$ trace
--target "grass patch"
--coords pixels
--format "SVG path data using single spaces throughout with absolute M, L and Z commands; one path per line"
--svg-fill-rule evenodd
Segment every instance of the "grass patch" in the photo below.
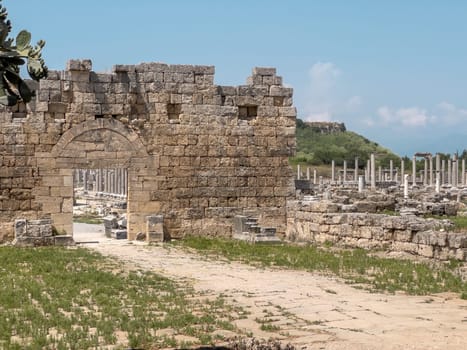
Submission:
M 22 249 L 0 246 L 0 349 L 72 349 L 103 348 L 113 345 L 123 348 L 155 348 L 180 346 L 173 337 L 159 336 L 155 332 L 160 329 L 172 329 L 174 334 L 189 335 L 198 339 L 198 344 L 209 344 L 212 340 L 210 334 L 217 329 L 237 330 L 232 323 L 234 310 L 220 298 L 212 300 L 200 300 L 190 288 L 182 286 L 168 279 L 152 273 L 122 269 L 119 263 L 84 249 L 43 248 L 31 249 Z
M 362 285 L 371 290 L 394 292 L 403 291 L 413 295 L 424 295 L 448 291 L 460 293 L 467 296 L 467 284 L 452 272 L 455 264 L 436 269 L 424 263 L 410 260 L 403 260 L 377 257 L 362 249 L 329 251 L 312 246 L 278 245 L 254 245 L 239 241 L 220 239 L 212 239 L 201 237 L 188 237 L 182 241 L 175 243 L 182 246 L 192 248 L 204 254 L 209 254 L 243 262 L 267 267 L 274 266 L 293 269 L 329 273 L 344 278 L 350 283 Z
M 77 215 L 73 216 L 73 222 L 77 223 L 94 224 L 103 224 L 104 221 L 102 217 L 96 215 L 88 214 L 84 214 L 82 215 Z
M 459 232 L 462 231 L 466 231 L 467 229 L 467 216 L 448 216 L 430 215 L 426 215 L 423 217 L 428 218 L 432 218 L 436 219 L 443 220 L 447 219 L 453 222 L 454 226 L 453 231 Z

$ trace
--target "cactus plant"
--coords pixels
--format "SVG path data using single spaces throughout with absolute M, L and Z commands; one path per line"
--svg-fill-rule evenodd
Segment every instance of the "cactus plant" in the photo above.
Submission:
M 34 93 L 20 76 L 20 66 L 27 62 L 27 70 L 30 77 L 37 81 L 47 76 L 48 70 L 41 55 L 41 51 L 45 44 L 44 40 L 40 40 L 34 47 L 30 44 L 31 38 L 31 34 L 25 30 L 20 31 L 15 40 L 8 37 L 12 28 L 10 20 L 7 19 L 7 11 L 0 3 L 0 104 L 8 106 L 12 106 L 21 101 L 26 103 L 30 101 L 34 95 Z

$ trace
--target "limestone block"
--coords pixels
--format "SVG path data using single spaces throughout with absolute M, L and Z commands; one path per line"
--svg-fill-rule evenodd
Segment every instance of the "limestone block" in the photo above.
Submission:
M 353 235 L 353 231 L 354 229 L 352 225 L 348 224 L 343 224 L 341 225 L 340 226 L 340 231 L 339 235 L 343 237 L 349 237 Z
M 47 198 L 49 199 L 39 201 L 42 205 L 42 211 L 45 213 L 59 213 L 61 210 L 61 202 L 53 199 L 54 198 Z
M 309 208 L 309 210 L 313 212 L 324 213 L 333 213 L 338 211 L 338 205 L 335 203 L 330 202 L 326 201 L 320 201 L 318 202 L 314 202 L 310 203 Z
M 66 70 L 71 71 L 91 71 L 92 67 L 92 61 L 88 59 L 83 59 L 85 60 L 69 60 L 67 63 Z
M 444 206 L 445 215 L 450 216 L 456 216 L 459 206 L 459 204 L 454 202 L 448 202 L 450 203 L 445 203 Z
M 279 116 L 284 117 L 290 118 L 292 117 L 296 117 L 297 113 L 297 112 L 295 107 L 280 107 L 278 113 L 279 111 Z
M 433 258 L 434 254 L 434 251 L 433 246 L 429 245 L 418 244 L 417 254 L 428 258 Z
M 353 204 L 356 206 L 358 212 L 364 212 L 371 213 L 375 213 L 377 208 L 375 203 L 374 202 L 366 201 L 359 201 Z
M 361 238 L 370 239 L 373 237 L 373 232 L 372 227 L 367 226 L 363 226 L 358 229 L 353 231 L 353 237 L 357 237 Z
M 20 238 L 25 237 L 27 233 L 27 221 L 24 219 L 16 219 L 14 225 L 15 237 L 19 239 Z
M 293 93 L 293 89 L 275 85 L 274 85 L 270 87 L 269 91 L 269 95 L 271 96 L 290 97 L 291 97 Z
M 392 224 L 392 228 L 396 229 L 397 230 L 406 230 L 408 226 L 407 224 L 408 220 L 408 218 L 406 217 L 402 217 L 392 217 L 391 220 Z
M 341 226 L 339 225 L 330 225 L 329 234 L 338 236 L 341 235 Z
M 451 250 L 447 247 L 434 247 L 434 258 L 440 260 L 448 260 L 449 258 L 449 250 Z
M 386 216 L 381 219 L 381 226 L 384 228 L 389 229 L 393 229 L 395 228 L 394 221 L 395 221 L 393 216 Z
M 449 245 L 450 248 L 467 248 L 467 234 L 463 233 L 457 233 L 450 232 L 447 236 L 447 241 Z
M 410 230 L 401 230 L 398 229 L 394 230 L 394 237 L 395 241 L 402 242 L 411 242 L 412 240 L 412 231 Z
M 412 241 L 417 244 L 425 245 L 429 245 L 431 242 L 431 235 L 434 233 L 431 231 L 419 231 L 421 232 L 416 232 L 414 236 L 413 237 Z
M 372 226 L 371 229 L 372 238 L 376 240 L 383 241 L 392 240 L 392 231 L 391 231 L 380 226 Z
M 463 261 L 466 261 L 467 259 L 467 250 L 462 248 L 459 249 L 458 248 L 455 254 L 455 259 Z
M 336 214 L 331 216 L 331 223 L 337 225 L 343 224 L 347 222 L 347 218 L 348 218 L 346 214 Z
M 259 75 L 262 76 L 272 76 L 276 75 L 276 68 L 268 67 L 254 67 L 252 71 L 252 75 L 255 76 Z
M 397 242 L 393 242 L 392 246 L 392 250 L 395 251 L 401 251 L 410 253 L 414 254 L 418 254 L 418 245 L 414 243 L 408 242 L 399 242 L 395 241 Z
M 148 243 L 157 242 L 162 242 L 164 239 L 164 216 L 162 215 L 151 215 L 146 217 L 146 238 Z

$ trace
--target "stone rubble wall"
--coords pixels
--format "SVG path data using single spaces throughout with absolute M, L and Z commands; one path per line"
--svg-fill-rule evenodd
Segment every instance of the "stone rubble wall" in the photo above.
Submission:
M 14 219 L 21 218 L 34 220 L 50 217 L 59 231 L 72 231 L 73 169 L 124 168 L 128 169 L 128 208 L 129 238 L 134 239 L 138 233 L 146 231 L 146 216 L 163 215 L 167 237 L 182 237 L 186 234 L 231 235 L 233 216 L 250 211 L 284 234 L 286 221 L 286 200 L 294 197 L 293 174 L 287 159 L 295 153 L 295 128 L 296 110 L 292 103 L 292 88 L 284 87 L 274 68 L 255 68 L 244 86 L 223 86 L 214 84 L 214 66 L 171 65 L 159 63 L 114 66 L 112 73 L 94 73 L 90 60 L 71 60 L 64 71 L 50 71 L 48 78 L 37 83 L 29 82 L 36 91 L 36 99 L 29 104 L 0 109 L 0 242 L 14 239 Z
M 67 245 L 74 245 L 75 243 L 72 237 L 67 235 L 57 235 L 53 227 L 51 219 L 32 220 L 18 219 L 15 222 L 15 238 L 12 244 L 19 247 L 26 247 L 49 246 L 58 245 L 62 246 Z
M 410 253 L 415 255 L 442 260 L 455 259 L 467 261 L 467 233 L 448 232 L 452 227 L 452 223 L 448 220 L 425 219 L 413 216 L 394 216 L 372 213 L 345 211 L 350 207 L 324 200 L 313 202 L 289 201 L 287 208 L 287 225 L 286 238 L 291 241 L 321 244 L 328 241 L 341 246 L 367 248 L 377 248 Z

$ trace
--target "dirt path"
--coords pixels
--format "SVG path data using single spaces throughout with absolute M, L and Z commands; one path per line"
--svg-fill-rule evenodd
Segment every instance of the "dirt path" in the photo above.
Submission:
M 101 239 L 101 243 L 86 245 L 105 255 L 116 257 L 123 261 L 177 280 L 189 281 L 196 290 L 216 295 L 224 295 L 230 302 L 248 309 L 251 313 L 248 318 L 236 322 L 238 327 L 250 332 L 256 337 L 267 338 L 274 336 L 287 342 L 310 349 L 457 349 L 467 349 L 467 302 L 449 294 L 420 297 L 371 293 L 350 287 L 340 280 L 311 273 L 273 269 L 261 269 L 242 264 L 213 260 L 172 247 L 162 246 L 149 246 L 139 243 Z M 275 320 L 273 324 L 279 328 L 270 332 L 262 331 L 257 320 L 267 317 Z

